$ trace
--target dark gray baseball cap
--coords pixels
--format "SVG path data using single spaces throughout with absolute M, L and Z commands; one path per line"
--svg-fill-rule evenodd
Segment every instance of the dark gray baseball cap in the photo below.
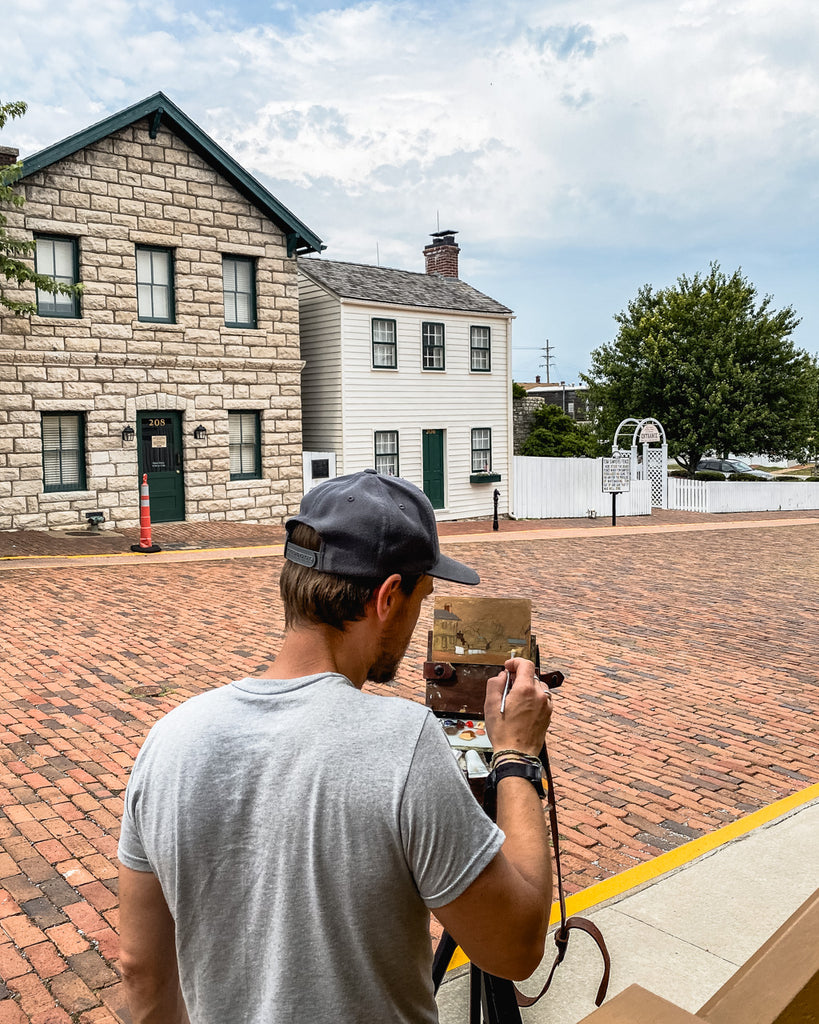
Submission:
M 415 485 L 401 478 L 377 474 L 372 468 L 364 471 L 335 478 L 316 486 L 304 495 L 299 513 L 285 523 L 287 534 L 284 557 L 292 562 L 341 576 L 384 579 L 393 573 L 424 574 L 461 584 L 476 585 L 481 580 L 474 570 L 440 552 L 434 511 L 428 497 Z M 313 528 L 321 537 L 321 548 L 316 551 L 297 546 L 290 541 L 290 532 L 297 522 Z

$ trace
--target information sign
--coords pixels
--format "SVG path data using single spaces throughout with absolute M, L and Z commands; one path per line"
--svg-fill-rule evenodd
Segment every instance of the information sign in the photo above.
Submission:
M 630 457 L 620 457 L 602 458 L 602 493 L 620 493 L 630 491 L 631 470 Z

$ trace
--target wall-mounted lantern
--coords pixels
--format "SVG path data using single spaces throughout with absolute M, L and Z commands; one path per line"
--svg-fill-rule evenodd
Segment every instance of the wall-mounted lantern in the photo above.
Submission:
M 128 425 L 122 429 L 121 435 L 123 442 L 130 442 L 134 440 L 135 436 L 135 432 L 132 426 Z
M 207 439 L 207 431 L 204 425 L 200 424 L 193 430 L 193 436 L 195 440 L 201 441 Z

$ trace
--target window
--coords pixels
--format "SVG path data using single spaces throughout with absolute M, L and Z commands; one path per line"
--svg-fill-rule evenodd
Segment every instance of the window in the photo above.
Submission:
M 261 474 L 261 457 L 259 419 L 259 412 L 228 412 L 229 428 L 230 479 L 244 479 L 259 478 Z
M 397 368 L 396 320 L 373 318 L 372 323 L 372 359 L 374 368 Z
M 78 283 L 78 249 L 77 240 L 72 238 L 45 236 L 37 236 L 35 240 L 35 268 L 37 273 L 51 278 L 59 284 L 73 285 Z M 77 294 L 51 293 L 37 287 L 37 312 L 39 316 L 52 317 L 75 318 L 80 317 L 79 298 Z
M 490 327 L 481 326 L 471 326 L 470 331 L 470 367 L 472 371 L 486 372 L 491 371 Z
M 439 323 L 426 323 L 422 323 L 422 369 L 441 370 L 445 369 L 444 338 L 444 325 Z
M 243 327 L 256 328 L 255 262 L 252 258 L 234 257 L 223 257 L 223 288 L 225 315 L 225 325 L 231 327 Z
M 389 476 L 399 476 L 398 437 L 398 431 L 375 431 L 375 468 L 377 473 Z
M 491 447 L 491 428 L 476 428 L 471 430 L 472 468 L 472 473 L 490 473 L 492 468 Z
M 45 492 L 56 491 L 85 490 L 86 484 L 84 445 L 84 422 L 82 414 L 44 414 L 42 416 L 42 435 L 44 488 Z
M 157 322 L 174 322 L 173 261 L 172 250 L 137 246 L 136 251 L 136 266 L 138 317 L 140 321 Z

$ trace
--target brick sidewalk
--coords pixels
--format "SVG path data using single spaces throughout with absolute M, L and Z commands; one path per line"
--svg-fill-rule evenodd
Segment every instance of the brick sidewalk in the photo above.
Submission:
M 140 539 L 140 529 L 103 530 L 95 534 L 83 526 L 75 530 L 24 530 L 0 531 L 0 559 L 128 553 Z M 152 529 L 152 541 L 168 551 L 275 545 L 284 542 L 283 526 L 225 522 L 155 524 Z M 517 520 L 500 519 L 498 532 L 494 532 L 491 519 L 438 523 L 438 530 L 441 537 L 485 534 L 492 538 L 536 530 L 560 531 L 571 528 L 589 530 L 611 527 L 607 518 L 582 519 Z M 735 513 L 712 515 L 655 509 L 650 516 L 618 517 L 619 527 L 754 522 L 776 519 L 794 519 L 813 516 L 817 513 L 793 512 Z
M 484 594 L 531 597 L 544 666 L 560 668 L 568 678 L 558 695 L 551 735 L 568 890 L 576 891 L 819 780 L 819 746 L 815 726 L 819 527 L 806 525 L 638 535 L 615 531 L 574 538 L 526 539 L 514 523 L 507 532 L 447 549 L 480 569 Z M 69 569 L 11 568 L 0 577 L 5 626 L 0 642 L 0 980 L 0 1024 L 114 1024 L 123 1004 L 115 967 L 117 912 L 115 854 L 122 794 L 132 760 L 152 721 L 191 695 L 262 668 L 277 647 L 282 632 L 277 556 L 169 565 L 151 564 L 147 558 L 91 568 L 79 560 Z M 392 693 L 423 700 L 421 672 L 428 621 L 422 621 Z

